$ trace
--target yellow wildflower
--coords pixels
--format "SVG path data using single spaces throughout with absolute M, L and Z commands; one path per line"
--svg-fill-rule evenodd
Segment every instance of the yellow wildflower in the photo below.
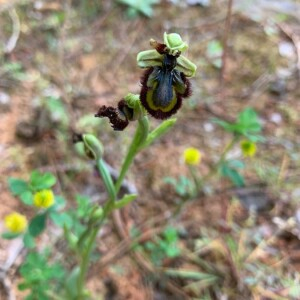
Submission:
M 244 156 L 247 157 L 253 157 L 255 155 L 257 148 L 255 143 L 248 140 L 242 140 L 240 144 L 241 150 Z
M 53 205 L 55 201 L 54 199 L 54 195 L 52 191 L 53 190 L 44 189 L 46 190 L 42 190 L 34 194 L 34 199 L 33 201 L 35 206 L 41 208 L 47 208 Z
M 184 150 L 183 156 L 185 164 L 190 165 L 199 165 L 201 161 L 201 156 L 202 156 L 201 152 L 197 149 L 192 147 L 189 147 Z
M 15 212 L 14 212 L 10 214 L 6 216 L 5 216 L 4 220 L 5 226 L 10 232 L 15 233 L 22 233 L 27 227 L 27 220 L 25 216 L 19 213 Z

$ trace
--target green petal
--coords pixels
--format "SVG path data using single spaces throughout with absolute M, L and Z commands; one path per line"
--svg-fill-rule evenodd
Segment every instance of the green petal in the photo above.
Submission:
M 146 68 L 156 66 L 160 66 L 162 65 L 163 55 L 159 54 L 156 50 L 147 50 L 145 51 L 139 52 L 137 56 L 137 62 L 138 66 L 142 68 Z
M 197 70 L 197 66 L 188 59 L 185 57 L 181 55 L 181 56 L 177 58 L 177 64 L 176 69 L 179 71 L 184 73 L 187 77 L 191 77 L 195 76 L 196 70 Z

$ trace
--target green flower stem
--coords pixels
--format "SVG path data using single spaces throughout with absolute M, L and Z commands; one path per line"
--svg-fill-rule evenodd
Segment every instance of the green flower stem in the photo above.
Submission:
M 217 172 L 219 168 L 225 160 L 228 153 L 234 146 L 240 138 L 239 136 L 235 136 L 227 145 L 222 153 L 220 158 L 213 169 L 205 176 L 203 177 L 197 175 L 196 170 L 194 166 L 189 166 L 189 170 L 196 187 L 195 196 L 196 197 L 203 187 L 208 179 L 210 179 Z M 180 202 L 180 203 L 176 208 L 172 214 L 174 218 L 178 216 L 181 212 L 186 203 L 190 200 L 192 199 L 190 198 Z
M 121 187 L 121 185 L 126 175 L 128 170 L 134 159 L 136 155 L 141 148 L 143 144 L 146 140 L 148 135 L 149 129 L 149 122 L 147 117 L 143 116 L 142 118 L 138 120 L 138 126 L 135 135 L 129 148 L 128 151 L 121 168 L 120 174 L 116 182 L 115 187 L 115 191 L 117 195 Z
M 85 279 L 88 269 L 90 258 L 91 253 L 93 249 L 97 235 L 104 222 L 108 216 L 112 211 L 114 209 L 114 205 L 115 203 L 114 199 L 109 199 L 109 200 L 104 207 L 102 216 L 101 217 L 97 224 L 92 227 L 89 227 L 88 229 L 90 233 L 89 236 L 85 251 L 84 251 L 80 265 L 80 274 L 78 280 L 78 300 L 82 300 L 84 299 L 83 288 L 84 290 Z
M 80 272 L 78 280 L 78 300 L 84 300 L 84 295 L 83 291 L 84 287 L 85 279 L 88 269 L 90 258 L 91 253 L 93 249 L 97 235 L 103 223 L 111 212 L 117 207 L 115 204 L 117 199 L 117 195 L 120 189 L 122 183 L 126 175 L 129 168 L 133 161 L 135 156 L 147 138 L 149 130 L 149 124 L 147 116 L 143 116 L 138 122 L 138 126 L 135 135 L 129 148 L 121 169 L 121 171 L 115 186 L 114 185 L 111 177 L 102 159 L 97 160 L 97 165 L 109 196 L 109 198 L 103 209 L 103 213 L 100 218 L 96 225 L 92 223 L 87 229 L 87 240 L 86 248 L 82 256 L 80 267 Z M 128 202 L 132 199 L 129 198 Z
M 228 143 L 223 152 L 221 155 L 220 159 L 218 161 L 215 166 L 207 175 L 202 178 L 202 182 L 204 183 L 214 175 L 218 172 L 219 168 L 224 162 L 228 153 L 234 146 L 238 141 L 240 138 L 240 136 L 234 136 L 232 140 Z
M 97 235 L 100 229 L 107 217 L 115 207 L 116 197 L 116 192 L 111 176 L 106 167 L 102 159 L 97 159 L 97 166 L 100 173 L 109 196 L 108 200 L 103 209 L 103 213 L 95 226 L 95 223 L 91 223 L 87 229 L 82 235 L 88 240 L 85 251 L 83 253 L 80 265 L 80 272 L 78 280 L 78 300 L 84 299 L 83 288 L 84 290 L 85 279 L 88 269 L 90 258 L 91 253 L 93 249 Z
M 201 177 L 202 176 L 198 176 L 196 170 L 195 166 L 191 165 L 188 166 L 188 167 L 193 180 L 196 188 L 196 192 L 192 192 L 196 194 L 197 194 L 197 192 L 201 190 L 203 186 L 203 181 Z

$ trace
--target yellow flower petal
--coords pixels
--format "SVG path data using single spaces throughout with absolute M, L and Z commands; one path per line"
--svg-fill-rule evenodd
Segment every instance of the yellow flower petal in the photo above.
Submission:
M 34 198 L 33 202 L 36 207 L 43 208 L 48 208 L 53 205 L 55 201 L 54 199 L 54 195 L 52 191 L 53 190 L 42 190 L 34 194 Z
M 255 143 L 248 140 L 242 140 L 240 144 L 241 150 L 244 156 L 247 157 L 253 157 L 255 155 L 257 148 Z
M 201 161 L 201 156 L 202 156 L 201 152 L 197 149 L 192 147 L 188 148 L 187 147 L 184 151 L 183 156 L 185 164 L 190 165 L 199 165 Z
M 23 215 L 16 212 L 13 212 L 5 217 L 4 220 L 5 226 L 10 232 L 15 233 L 22 233 L 27 227 L 27 218 Z

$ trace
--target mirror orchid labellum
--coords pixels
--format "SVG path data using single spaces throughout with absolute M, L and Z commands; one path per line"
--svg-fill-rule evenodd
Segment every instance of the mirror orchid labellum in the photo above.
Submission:
M 187 49 L 188 45 L 182 41 L 181 36 L 175 33 L 169 34 L 164 33 L 164 45 L 154 40 L 150 40 L 150 45 L 156 50 L 149 50 L 138 53 L 137 60 L 138 65 L 142 68 L 147 68 L 141 80 L 142 86 L 140 96 L 140 100 L 147 112 L 155 118 L 160 119 L 165 119 L 176 113 L 181 106 L 183 98 L 189 97 L 191 94 L 191 84 L 187 77 L 194 77 L 196 70 L 196 66 L 181 54 L 181 53 Z

